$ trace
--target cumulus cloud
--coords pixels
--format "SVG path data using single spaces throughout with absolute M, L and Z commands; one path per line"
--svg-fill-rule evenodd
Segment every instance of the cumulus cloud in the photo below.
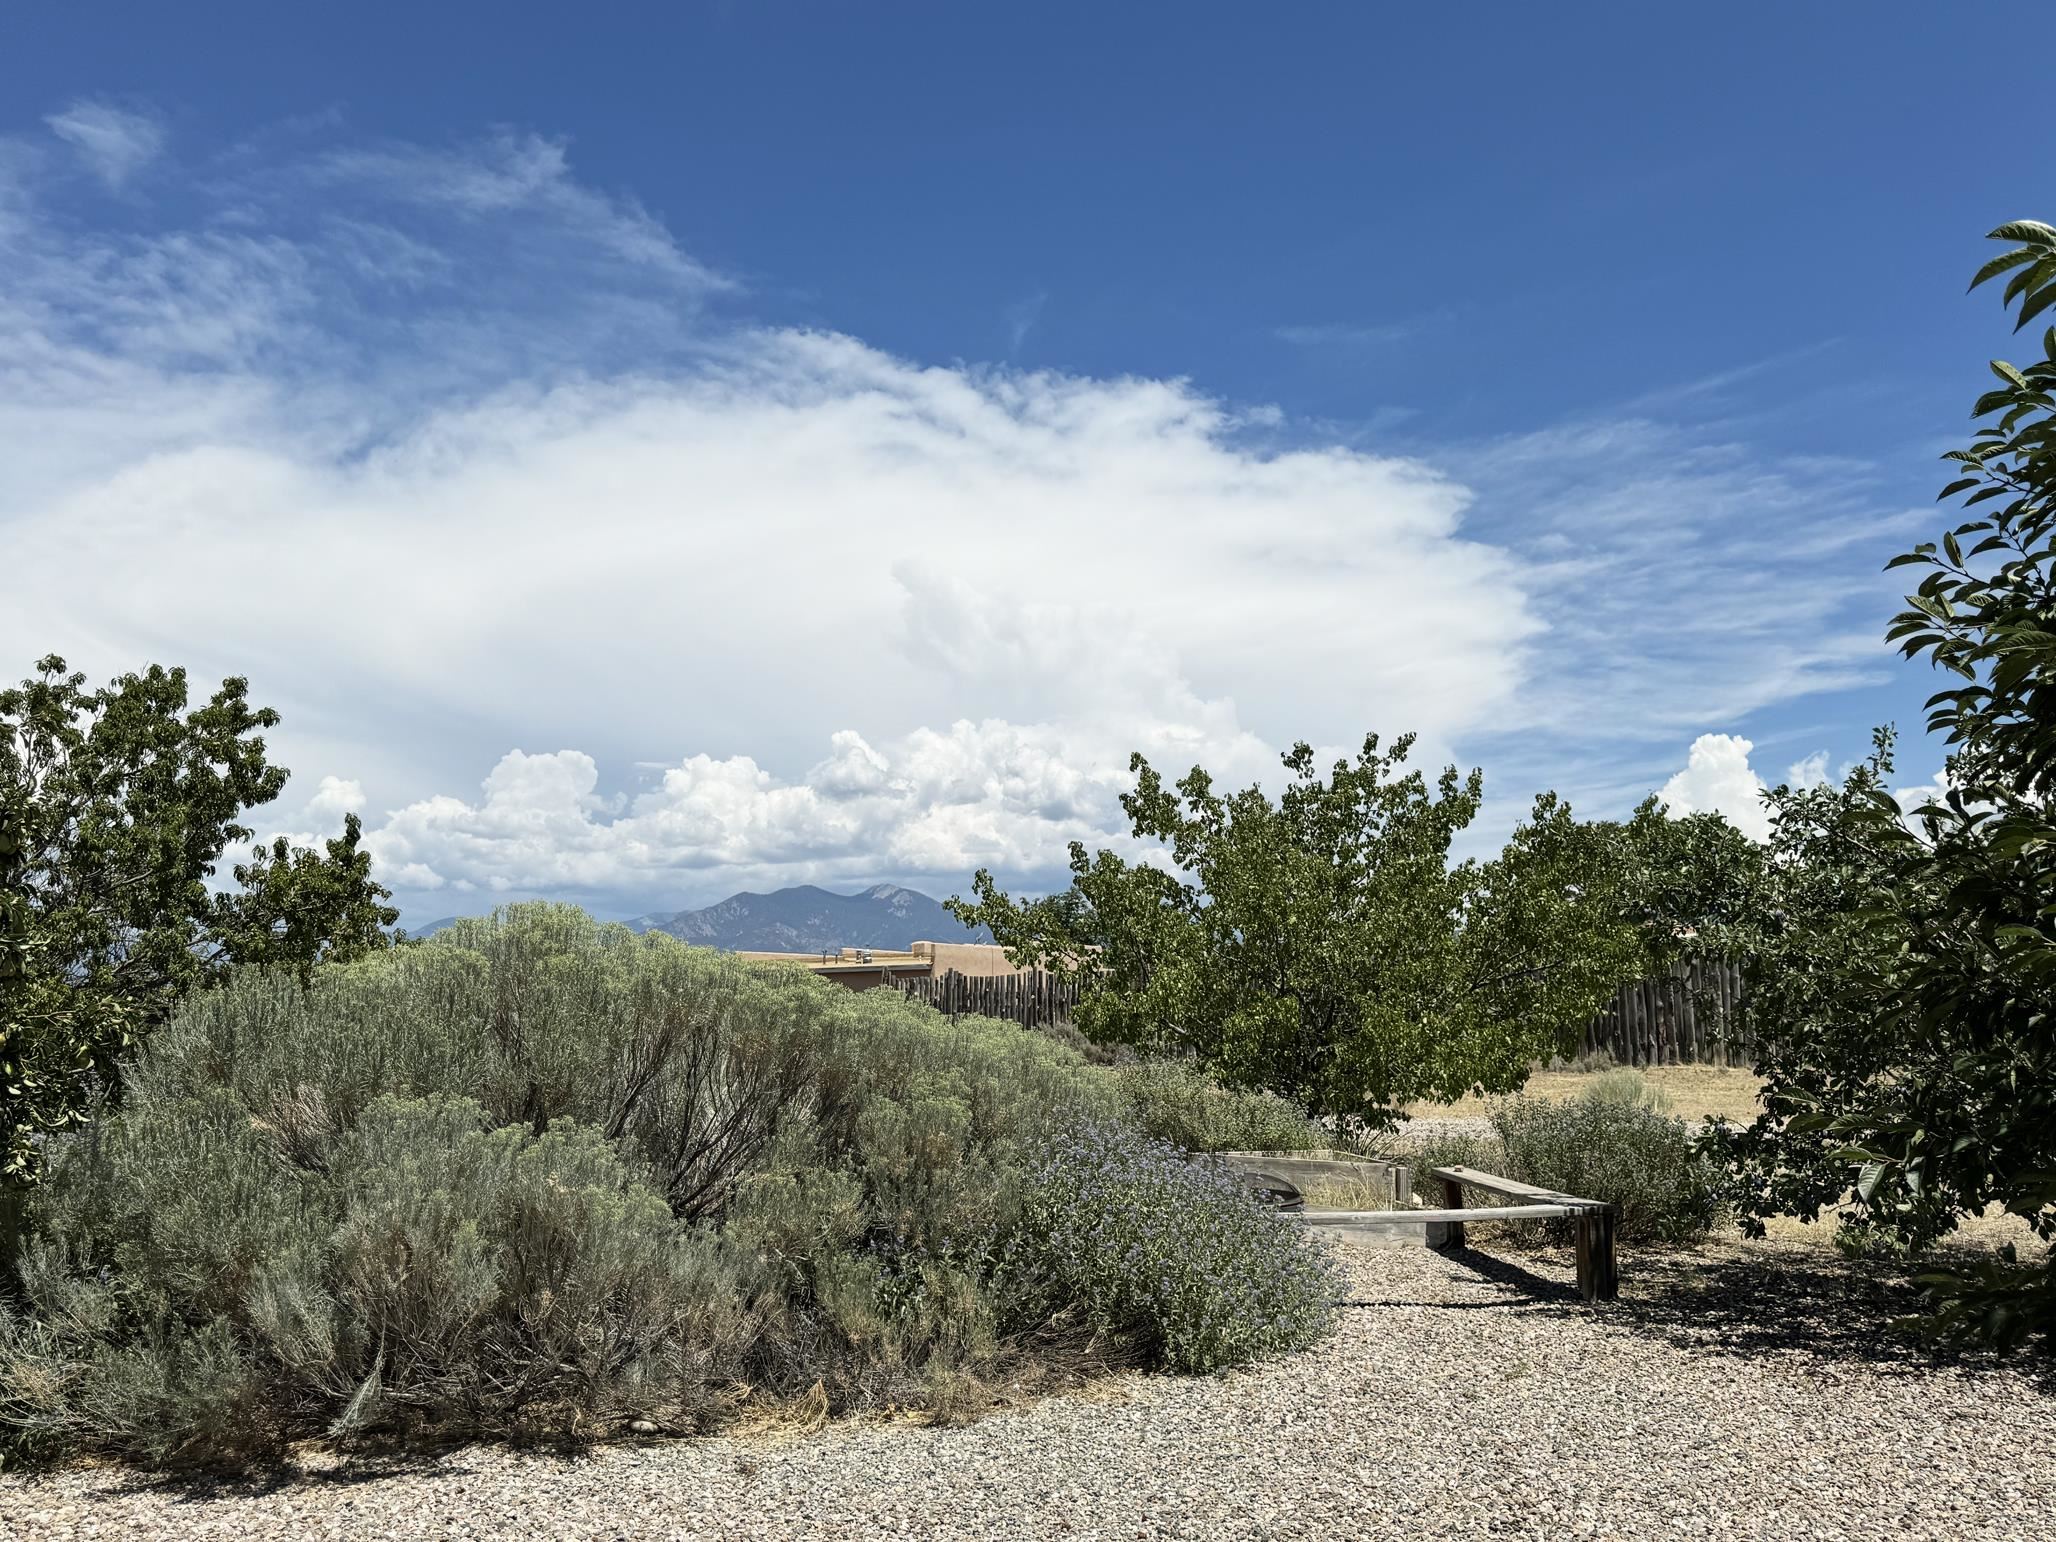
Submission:
M 345 814 L 362 812 L 367 800 L 363 786 L 358 780 L 341 778 L 331 774 L 322 776 L 317 790 L 307 802 L 307 812 L 317 818 L 330 819 L 339 823 Z
M 298 822 L 330 828 L 361 811 L 382 878 L 406 896 L 564 891 L 643 905 L 708 898 L 744 883 L 1054 873 L 1069 838 L 1117 842 L 1131 750 L 1174 772 L 1200 762 L 1234 784 L 1277 775 L 1277 752 L 1299 737 L 1344 752 L 1368 730 L 1418 731 L 1431 764 L 1518 729 L 1545 743 L 1643 691 L 1676 716 L 1817 687 L 1855 667 L 1831 644 L 1776 679 L 1757 680 L 1757 633 L 1739 670 L 1708 627 L 1659 605 L 1610 606 L 1614 578 L 1643 598 L 1687 583 L 1658 539 L 1621 551 L 1611 527 L 1587 522 L 1572 484 L 1608 457 L 1585 442 L 1478 452 L 1487 481 L 1541 485 L 1542 537 L 1498 535 L 1465 481 L 1179 381 L 912 361 L 839 334 L 727 318 L 745 297 L 633 198 L 582 182 L 561 141 L 511 132 L 444 147 L 343 141 L 239 149 L 159 210 L 119 205 L 127 226 L 81 220 L 30 156 L 0 157 L 1 536 L 12 582 L 0 647 L 25 660 L 54 649 L 103 674 L 159 657 L 204 675 L 249 674 L 254 696 L 284 710 L 276 752 L 315 784 Z M 1653 609 L 1690 628 L 1690 668 L 1666 672 L 1634 632 Z M 94 552 L 93 603 L 77 603 L 78 551 Z M 1642 495 L 1705 502 L 1682 476 Z
M 1946 765 L 1936 771 L 1927 782 L 1893 789 L 1892 795 L 1909 818 L 1924 805 L 1942 803 L 1950 792 L 1956 790 L 1956 783 Z M 1974 806 L 1986 806 L 1980 803 Z
M 379 248 L 362 221 L 345 236 L 200 229 L 70 246 L 54 225 L 15 239 L 42 305 L 10 319 L 44 363 L 5 394 L 0 426 L 44 457 L 0 514 L 24 584 L 0 629 L 8 646 L 119 666 L 178 638 L 195 670 L 247 673 L 287 711 L 287 760 L 323 777 L 306 818 L 332 821 L 380 789 L 374 848 L 396 887 L 661 889 L 715 869 L 960 874 L 977 864 L 1048 870 L 1068 839 L 1107 833 L 1132 749 L 1250 780 L 1276 772 L 1276 750 L 1297 735 L 1347 745 L 1370 723 L 1406 724 L 1443 748 L 1508 701 L 1540 626 L 1505 555 L 1463 536 L 1464 489 L 1426 466 L 1329 447 L 1253 441 L 1251 416 L 1180 382 L 916 364 L 835 334 L 675 320 L 659 352 L 603 374 L 501 353 L 504 377 L 387 393 L 390 360 L 353 369 L 341 334 L 378 316 L 363 268 L 389 249 L 413 285 L 480 260 L 446 228 L 441 266 L 389 221 Z M 391 188 L 491 229 L 534 222 L 681 279 L 632 209 L 592 221 L 556 147 L 497 140 L 463 153 L 354 152 L 250 181 L 260 195 L 311 183 Z M 82 543 L 96 551 L 97 608 L 82 613 L 61 582 Z M 339 370 L 314 379 L 279 346 L 300 334 Z M 653 788 L 627 775 L 648 759 L 668 767 Z M 479 797 L 449 792 L 497 761 Z
M 1014 872 L 1040 870 L 1071 836 L 1114 839 L 1118 795 L 1132 782 L 1112 746 L 1056 725 L 1019 725 L 990 721 L 918 729 L 881 750 L 850 729 L 834 733 L 829 754 L 798 778 L 781 779 L 748 756 L 692 755 L 665 769 L 655 785 L 616 808 L 597 796 L 598 766 L 583 751 L 511 752 L 492 770 L 475 802 L 439 795 L 394 811 L 367 841 L 388 881 L 418 891 L 489 893 L 620 890 L 639 878 L 655 885 L 685 883 L 717 869 L 725 882 L 866 882 L 880 870 L 959 882 L 978 865 Z M 1206 745 L 1216 761 L 1237 746 Z
M 1686 767 L 1668 779 L 1658 795 L 1673 815 L 1708 812 L 1719 812 L 1741 831 L 1759 841 L 1769 837 L 1770 821 L 1761 799 L 1766 786 L 1750 765 L 1751 741 L 1730 733 L 1702 733 L 1691 746 Z
M 89 170 L 111 189 L 118 189 L 161 154 L 164 142 L 163 127 L 155 118 L 117 108 L 103 101 L 81 100 L 44 119 L 51 132 L 73 149 Z

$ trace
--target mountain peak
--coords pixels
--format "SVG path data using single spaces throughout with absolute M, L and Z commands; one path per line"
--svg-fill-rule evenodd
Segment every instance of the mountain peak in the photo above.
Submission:
M 814 885 L 800 885 L 766 894 L 743 892 L 701 909 L 645 916 L 630 924 L 638 930 L 658 930 L 697 944 L 738 951 L 819 952 L 848 947 L 904 949 L 917 940 L 991 942 L 986 928 L 966 929 L 938 901 L 916 890 L 881 882 L 851 895 L 839 895 Z

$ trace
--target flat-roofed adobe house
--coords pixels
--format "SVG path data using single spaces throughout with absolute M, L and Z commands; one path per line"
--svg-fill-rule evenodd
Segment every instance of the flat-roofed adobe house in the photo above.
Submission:
M 915 941 L 905 950 L 845 947 L 833 952 L 787 952 L 739 951 L 736 956 L 753 961 L 786 963 L 801 966 L 854 990 L 939 977 L 950 972 L 976 978 L 1019 974 L 1007 960 L 1004 948 L 993 944 Z

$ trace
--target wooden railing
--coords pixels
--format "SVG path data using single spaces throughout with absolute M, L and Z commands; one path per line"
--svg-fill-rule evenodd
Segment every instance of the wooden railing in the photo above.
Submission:
M 1444 1250 L 1464 1247 L 1466 1222 L 1560 1219 L 1569 1218 L 1576 1221 L 1576 1272 L 1579 1291 L 1586 1301 L 1612 1301 L 1618 1297 L 1619 1279 L 1615 1248 L 1617 1207 L 1607 1203 L 1566 1195 L 1466 1167 L 1432 1168 L 1443 1189 L 1444 1209 L 1401 1208 L 1385 1211 L 1307 1211 L 1299 1217 L 1309 1225 L 1362 1226 L 1426 1225 L 1428 1246 Z M 1518 1202 L 1504 1206 L 1466 1207 L 1465 1189 L 1474 1189 Z

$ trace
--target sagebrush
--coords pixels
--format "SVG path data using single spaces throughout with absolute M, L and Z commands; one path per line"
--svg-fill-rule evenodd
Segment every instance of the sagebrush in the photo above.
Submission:
M 1337 1137 L 1313 1121 L 1301 1106 L 1272 1091 L 1227 1088 L 1204 1073 L 1193 1061 L 1140 1060 L 1121 1067 L 1115 1074 L 1130 1117 L 1145 1133 L 1191 1152 L 1309 1150 L 1334 1145 Z
M 852 994 L 800 970 L 758 967 L 552 906 L 521 906 L 419 945 L 317 971 L 310 990 L 288 973 L 248 974 L 191 1003 L 153 1039 L 117 1109 L 52 1145 L 49 1180 L 34 1196 L 17 1297 L 0 1305 L 0 1433 L 17 1453 L 99 1451 L 158 1464 L 258 1462 L 305 1435 L 367 1441 L 479 1435 L 585 1437 L 633 1420 L 681 1431 L 707 1426 L 748 1396 L 964 1414 L 1045 1363 L 1224 1363 L 1280 1343 L 1275 1324 L 1236 1325 L 1254 1297 L 1233 1276 L 1196 1282 L 1166 1261 L 1159 1284 L 1183 1303 L 1172 1316 L 1109 1307 L 1097 1289 L 1109 1237 L 1051 1228 L 1046 1175 L 1070 1130 L 1125 1121 L 1127 1104 L 1111 1072 L 1013 1024 L 943 1017 L 889 992 Z M 1228 1225 L 1211 1190 L 1174 1184 L 1156 1195 L 1165 1224 L 1200 1236 Z
M 1434 1166 L 1466 1166 L 1618 1207 L 1617 1238 L 1626 1243 L 1687 1241 L 1707 1234 L 1727 1214 L 1719 1171 L 1705 1156 L 1687 1123 L 1662 1111 L 1664 1095 L 1631 1069 L 1603 1074 L 1576 1096 L 1563 1102 L 1522 1095 L 1492 1101 L 1490 1109 L 1491 1134 L 1448 1134 L 1417 1142 L 1412 1148 L 1416 1191 L 1432 1203 L 1441 1203 L 1440 1183 L 1431 1176 Z M 1548 1222 L 1544 1231 L 1558 1237 L 1569 1234 L 1569 1222 Z

